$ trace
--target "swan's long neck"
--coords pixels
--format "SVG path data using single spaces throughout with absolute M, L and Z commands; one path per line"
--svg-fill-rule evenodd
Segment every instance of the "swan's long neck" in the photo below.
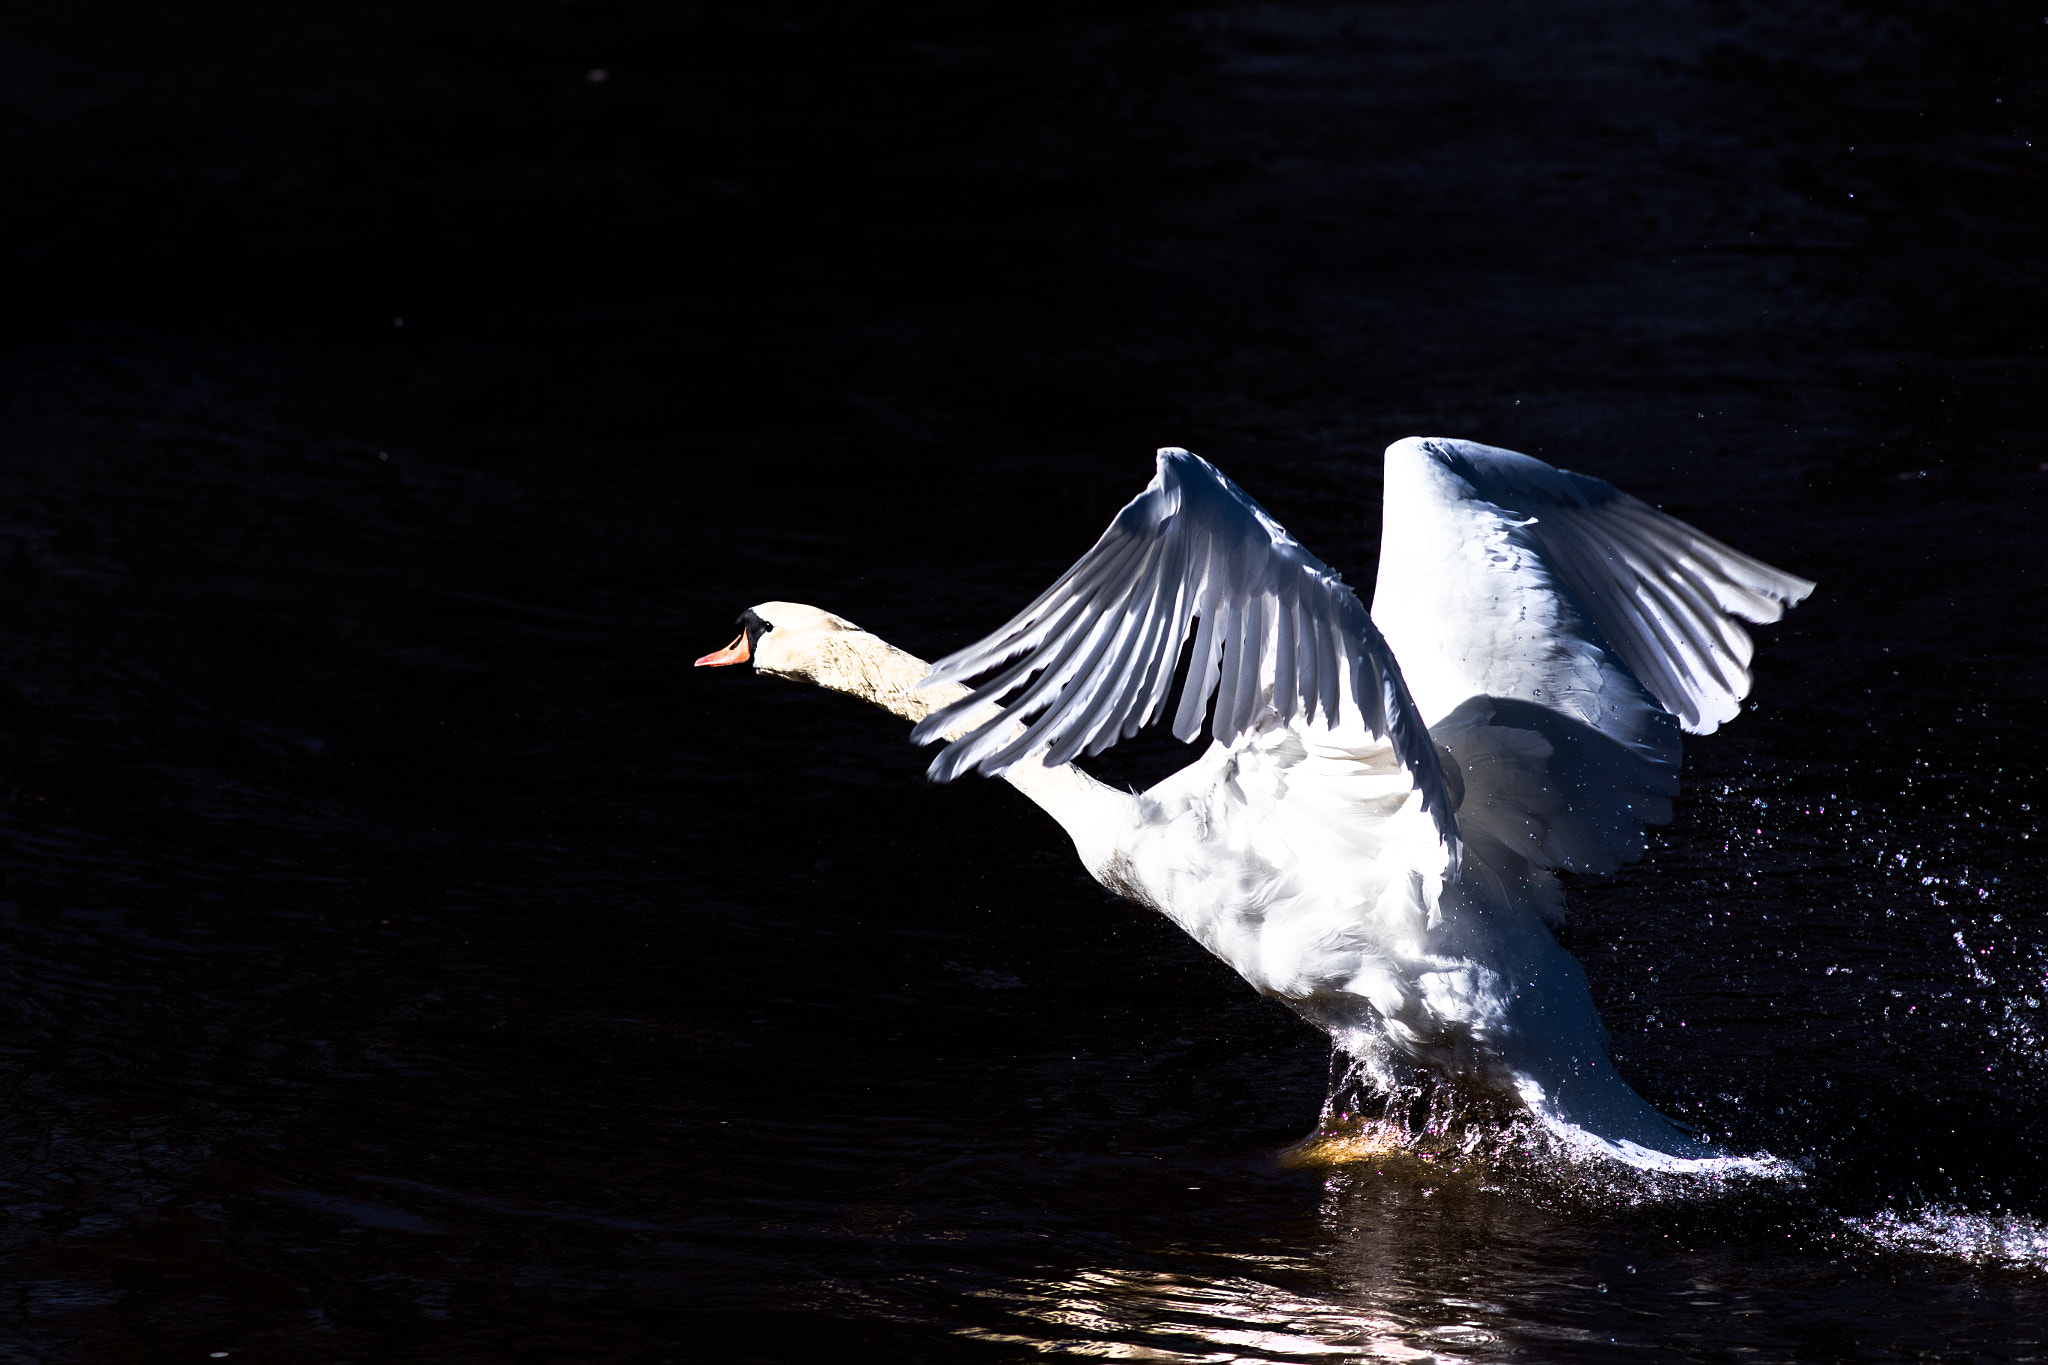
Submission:
M 957 684 L 940 684 L 920 690 L 915 685 L 929 672 L 929 664 L 863 630 L 821 632 L 806 639 L 804 648 L 757 659 L 757 671 L 804 680 L 863 699 L 913 723 L 971 691 Z M 1131 821 L 1137 798 L 1103 784 L 1070 764 L 1046 766 L 1033 754 L 1004 772 L 1003 778 L 1052 816 L 1068 834 L 1089 873 L 1109 886 L 1116 853 L 1116 837 Z M 985 712 L 945 735 L 950 741 L 986 716 Z

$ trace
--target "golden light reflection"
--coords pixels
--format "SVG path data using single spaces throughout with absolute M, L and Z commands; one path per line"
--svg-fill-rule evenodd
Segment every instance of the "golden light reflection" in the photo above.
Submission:
M 985 1321 L 965 1334 L 1042 1354 L 1169 1362 L 1473 1362 L 1502 1360 L 1535 1340 L 1557 1353 L 1608 1340 L 1618 1326 L 1606 1283 L 1587 1264 L 1598 1256 L 1598 1229 L 1619 1210 L 1698 1199 L 1725 1187 L 1730 1177 L 1644 1172 L 1609 1161 L 1584 1161 L 1530 1123 L 1426 1129 L 1374 1119 L 1327 1119 L 1312 1136 L 1275 1156 L 1281 1166 L 1318 1174 L 1322 1190 L 1309 1223 L 1288 1234 L 1299 1254 L 1266 1257 L 1188 1245 L 1162 1249 L 1148 1269 L 1095 1265 L 1063 1277 L 1021 1281 L 981 1295 L 1002 1303 L 1008 1321 Z
M 1473 1269 L 1457 1249 L 1484 1245 L 1500 1231 L 1495 1200 L 1477 1172 L 1418 1152 L 1406 1136 L 1359 1127 L 1340 1134 L 1324 1132 L 1284 1154 L 1285 1164 L 1325 1168 L 1323 1197 L 1302 1255 L 1193 1254 L 1163 1258 L 1215 1265 L 1213 1272 L 1092 1266 L 1065 1278 L 1023 1282 L 983 1295 L 1003 1302 L 1014 1324 L 968 1328 L 966 1334 L 1043 1354 L 1167 1362 L 1462 1362 L 1496 1358 L 1498 1306 L 1474 1291 Z
M 1200 1278 L 1183 1274 L 1092 1267 L 1060 1282 L 1046 1281 L 988 1294 L 1008 1302 L 1014 1313 L 1047 1331 L 964 1329 L 978 1339 L 1025 1347 L 1041 1354 L 1212 1365 L 1234 1362 L 1340 1361 L 1461 1362 L 1471 1359 L 1453 1349 L 1492 1343 L 1495 1335 L 1480 1322 L 1453 1322 L 1422 1330 L 1361 1305 L 1308 1296 L 1247 1275 Z

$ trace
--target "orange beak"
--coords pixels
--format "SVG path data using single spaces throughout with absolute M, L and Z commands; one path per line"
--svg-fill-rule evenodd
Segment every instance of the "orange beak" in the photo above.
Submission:
M 751 655 L 745 630 L 726 648 L 701 657 L 696 662 L 695 666 L 702 667 L 706 666 L 717 667 L 749 662 Z

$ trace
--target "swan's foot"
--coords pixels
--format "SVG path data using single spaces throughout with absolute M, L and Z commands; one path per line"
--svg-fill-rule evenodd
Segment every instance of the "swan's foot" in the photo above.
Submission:
M 1471 1078 L 1453 1078 L 1385 1054 L 1366 1059 L 1333 1052 L 1330 1090 L 1315 1132 L 1281 1153 L 1282 1162 L 1291 1166 L 1316 1167 L 1375 1161 L 1399 1155 L 1424 1160 L 1473 1156 L 1526 1115 L 1516 1098 Z
M 1382 1160 L 1391 1156 L 1416 1154 L 1419 1149 L 1416 1137 L 1400 1125 L 1383 1119 L 1354 1119 L 1337 1124 L 1324 1123 L 1313 1133 L 1279 1153 L 1281 1164 L 1291 1168 L 1319 1169 Z

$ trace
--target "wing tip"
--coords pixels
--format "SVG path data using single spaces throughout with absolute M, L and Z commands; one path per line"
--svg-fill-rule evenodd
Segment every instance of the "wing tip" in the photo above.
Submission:
M 1456 812 L 1445 793 L 1435 800 L 1425 790 L 1423 804 L 1424 808 L 1433 818 L 1446 860 L 1445 876 L 1447 880 L 1456 880 L 1462 868 L 1464 849 L 1462 834 L 1457 822 Z

